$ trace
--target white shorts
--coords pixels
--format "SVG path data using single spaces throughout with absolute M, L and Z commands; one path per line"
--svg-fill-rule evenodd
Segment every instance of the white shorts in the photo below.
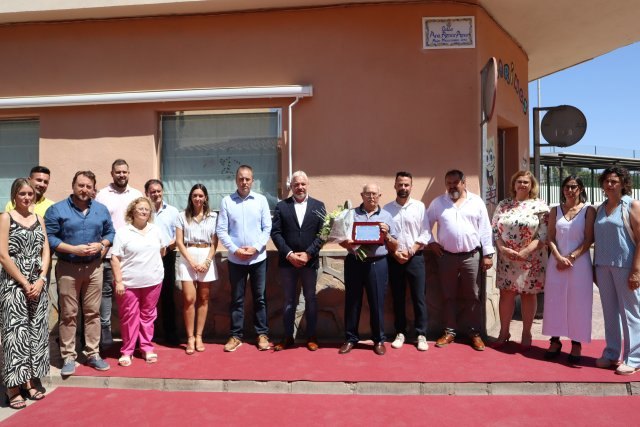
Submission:
M 192 269 L 191 267 L 184 257 L 181 257 L 178 265 L 178 269 L 176 273 L 176 279 L 182 281 L 212 282 L 218 279 L 215 260 L 214 259 L 206 273 L 199 273 Z M 188 247 L 187 250 L 193 260 L 197 263 L 203 263 L 209 252 L 209 248 Z

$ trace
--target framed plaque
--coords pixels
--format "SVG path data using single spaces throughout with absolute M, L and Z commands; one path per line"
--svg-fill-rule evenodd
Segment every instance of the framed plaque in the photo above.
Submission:
M 353 226 L 352 235 L 352 240 L 357 244 L 384 244 L 384 236 L 380 228 L 379 223 L 375 222 L 354 222 Z

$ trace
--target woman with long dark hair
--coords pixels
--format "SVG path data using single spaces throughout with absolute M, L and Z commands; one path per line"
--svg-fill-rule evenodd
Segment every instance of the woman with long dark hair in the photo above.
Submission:
M 552 208 L 549 216 L 548 235 L 548 243 L 551 253 L 547 266 L 545 284 L 543 334 L 551 336 L 549 348 L 545 355 L 545 359 L 553 359 L 560 354 L 562 346 L 560 337 L 564 336 L 571 339 L 572 347 L 567 361 L 574 364 L 580 362 L 581 352 L 581 343 L 590 343 L 591 337 L 593 290 L 593 281 L 592 264 L 589 250 L 593 241 L 593 227 L 595 219 L 595 210 L 587 201 L 587 196 L 582 179 L 574 174 L 564 179 L 561 186 L 561 205 Z
M 604 170 L 599 178 L 599 183 L 605 194 L 606 198 L 597 211 L 594 229 L 595 243 L 594 261 L 596 277 L 603 309 L 606 345 L 601 358 L 597 359 L 596 365 L 601 368 L 616 368 L 616 373 L 622 375 L 630 375 L 640 371 L 640 251 L 636 248 L 640 243 L 640 202 L 631 198 L 632 190 L 632 180 L 627 168 L 611 167 Z
M 212 282 L 218 278 L 214 260 L 218 240 L 216 232 L 217 213 L 210 211 L 207 188 L 202 184 L 195 184 L 190 191 L 187 208 L 179 215 L 176 227 L 176 244 L 181 255 L 180 261 L 177 273 L 177 279 L 181 280 L 184 304 L 184 320 L 187 336 L 186 354 L 190 355 L 197 351 L 204 351 L 205 347 L 203 343 L 202 336 L 208 310 L 209 293 Z
M 43 219 L 30 211 L 35 199 L 36 190 L 26 178 L 18 178 L 13 183 L 11 189 L 11 202 L 16 206 L 14 210 L 0 215 L 0 263 L 2 267 L 0 274 L 0 331 L 4 360 L 2 371 L 2 376 L 7 392 L 8 405 L 13 409 L 22 409 L 27 405 L 21 395 L 20 386 L 24 387 L 29 399 L 40 400 L 45 397 L 41 391 L 34 387 L 33 380 L 47 375 L 49 371 L 48 324 L 48 291 L 46 275 L 49 267 L 50 257 L 49 246 Z

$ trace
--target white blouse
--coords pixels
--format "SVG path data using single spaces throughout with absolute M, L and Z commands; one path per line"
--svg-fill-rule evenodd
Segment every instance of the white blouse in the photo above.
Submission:
M 128 288 L 141 288 L 153 286 L 162 283 L 164 276 L 164 270 L 160 251 L 163 245 L 160 229 L 150 222 L 143 232 L 130 224 L 117 230 L 112 250 L 112 256 L 117 256 L 120 260 L 123 284 Z

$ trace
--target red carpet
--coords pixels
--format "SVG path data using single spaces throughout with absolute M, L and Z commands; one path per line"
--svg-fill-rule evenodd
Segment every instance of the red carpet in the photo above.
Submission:
M 170 425 L 185 426 L 233 425 L 242 426 L 283 425 L 379 426 L 386 425 L 400 426 L 405 425 L 464 426 L 477 424 L 485 426 L 574 426 L 633 425 L 637 420 L 637 409 L 640 404 L 640 396 L 611 397 L 507 396 L 418 396 L 304 395 L 179 392 L 167 392 L 151 390 L 91 389 L 62 387 L 49 394 L 46 399 L 18 412 L 5 421 L 2 425 L 23 427 L 42 423 L 48 426 L 166 426 Z
M 483 353 L 475 351 L 468 345 L 455 343 L 443 348 L 437 348 L 431 343 L 428 352 L 418 352 L 414 345 L 405 345 L 401 350 L 394 350 L 388 345 L 387 355 L 381 357 L 374 354 L 370 345 L 361 344 L 348 355 L 338 355 L 337 346 L 322 348 L 315 352 L 309 352 L 304 346 L 280 352 L 267 351 L 261 352 L 247 342 L 234 353 L 224 353 L 221 344 L 208 344 L 205 352 L 187 356 L 183 349 L 158 346 L 159 361 L 155 364 L 146 364 L 141 358 L 135 358 L 132 366 L 125 368 L 117 366 L 117 351 L 106 359 L 113 365 L 110 371 L 98 372 L 85 366 L 79 366 L 76 375 L 121 377 L 242 380 L 316 381 L 377 382 L 597 382 L 627 382 L 636 378 L 615 375 L 613 371 L 595 368 L 595 359 L 599 357 L 604 346 L 604 341 L 595 341 L 583 347 L 583 357 L 580 366 L 567 365 L 565 353 L 555 361 L 544 361 L 543 355 L 548 345 L 547 341 L 538 341 L 529 351 L 521 352 L 518 344 L 510 343 L 501 350 L 486 349 Z

